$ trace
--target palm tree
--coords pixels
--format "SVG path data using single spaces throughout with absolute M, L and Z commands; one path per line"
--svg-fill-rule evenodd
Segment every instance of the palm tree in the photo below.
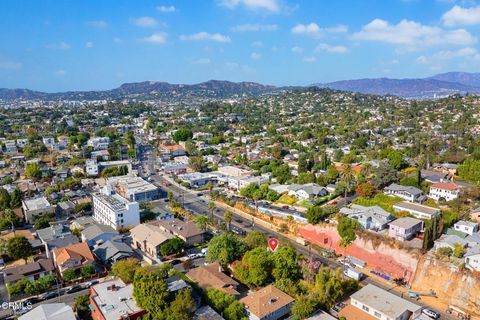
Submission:
M 208 228 L 212 223 L 212 219 L 207 215 L 206 214 L 202 214 L 200 215 L 196 215 L 193 219 L 197 227 L 198 228 L 204 232 L 206 232 Z
M 210 180 L 207 184 L 207 187 L 209 191 L 209 195 L 210 197 L 213 189 L 213 184 Z
M 347 196 L 348 190 L 350 186 L 353 181 L 354 177 L 352 167 L 349 163 L 348 165 L 345 165 L 341 173 L 340 174 L 341 178 L 344 182 L 346 184 L 345 189 L 345 201 L 348 202 L 347 200 Z
M 210 209 L 211 217 L 213 220 L 213 213 L 216 207 L 215 203 L 212 201 L 210 201 L 208 205 L 209 211 Z
M 226 211 L 224 214 L 224 220 L 227 224 L 227 230 L 231 229 L 230 228 L 230 223 L 232 220 L 233 216 L 231 212 L 230 211 Z
M 373 169 L 371 164 L 369 163 L 365 163 L 361 171 L 362 174 L 368 179 L 373 172 Z

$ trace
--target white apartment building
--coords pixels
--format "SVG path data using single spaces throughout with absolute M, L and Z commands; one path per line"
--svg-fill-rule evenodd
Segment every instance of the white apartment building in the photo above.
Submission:
M 94 138 L 90 138 L 87 142 L 87 146 L 90 146 L 94 148 L 94 150 L 107 150 L 110 142 L 110 138 L 108 137 L 92 137 Z
M 109 195 L 102 193 L 97 193 L 92 195 L 93 201 L 93 218 L 99 223 L 110 226 L 116 230 L 126 227 L 132 227 L 140 224 L 140 211 L 138 202 L 132 202 L 124 198 L 117 194 Z
M 99 174 L 99 171 L 97 162 L 95 160 L 87 159 L 85 162 L 85 172 L 86 172 L 88 176 L 95 176 Z
M 461 186 L 451 182 L 437 182 L 439 183 L 435 183 L 430 186 L 429 197 L 437 201 L 441 200 L 439 199 L 443 199 L 446 201 L 450 201 L 455 199 L 458 198 L 459 194 L 460 194 Z

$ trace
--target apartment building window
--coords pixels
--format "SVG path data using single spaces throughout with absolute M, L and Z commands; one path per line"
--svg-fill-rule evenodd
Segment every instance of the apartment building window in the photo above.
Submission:
M 375 317 L 380 318 L 381 318 L 381 314 L 379 312 L 375 311 L 374 314 Z
M 369 307 L 368 307 L 364 305 L 362 305 L 362 309 L 367 312 L 369 312 Z

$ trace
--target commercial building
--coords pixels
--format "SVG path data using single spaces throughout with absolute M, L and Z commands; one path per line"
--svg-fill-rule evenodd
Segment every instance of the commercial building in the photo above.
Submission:
M 154 185 L 144 180 L 143 178 L 135 176 L 130 176 L 121 176 L 109 178 L 105 187 L 107 189 L 106 193 L 110 194 L 114 191 L 123 197 L 131 201 L 135 201 L 139 202 L 156 200 L 160 198 L 162 194 L 161 189 Z

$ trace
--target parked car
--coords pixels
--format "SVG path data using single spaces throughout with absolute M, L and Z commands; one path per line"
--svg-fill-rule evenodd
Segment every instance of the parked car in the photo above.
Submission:
M 289 206 L 287 205 L 282 206 L 283 209 L 289 209 Z
M 73 286 L 66 290 L 67 295 L 68 294 L 73 293 L 80 291 L 84 289 L 81 285 L 73 285 Z
M 25 304 L 32 304 L 30 305 L 36 304 L 44 300 L 39 297 L 31 297 L 26 299 L 22 302 Z
M 441 315 L 437 312 L 430 309 L 425 308 L 425 309 L 422 310 L 422 313 L 433 319 L 439 319 Z
M 48 300 L 59 296 L 59 293 L 56 291 L 51 291 L 46 293 L 42 296 L 42 300 Z
M 232 225 L 231 230 L 232 232 L 238 235 L 246 235 L 246 231 L 240 228 L 233 226 Z
M 97 280 L 93 280 L 89 282 L 84 286 L 87 288 L 89 288 L 93 286 L 94 285 L 98 284 L 100 282 Z
M 175 259 L 168 262 L 172 265 L 176 265 L 182 263 L 182 261 L 177 259 Z

